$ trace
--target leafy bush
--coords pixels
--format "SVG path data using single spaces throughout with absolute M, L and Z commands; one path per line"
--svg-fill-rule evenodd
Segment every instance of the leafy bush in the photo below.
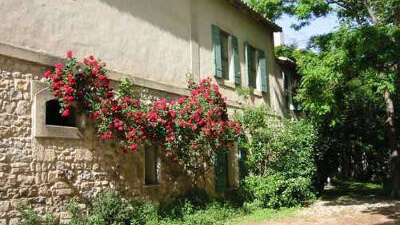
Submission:
M 210 198 L 204 190 L 198 189 L 194 189 L 189 191 L 180 197 L 179 197 L 172 201 L 163 203 L 160 206 L 159 212 L 162 217 L 168 217 L 174 219 L 184 217 L 184 215 L 190 214 L 197 210 L 205 209 L 210 202 Z
M 195 225 L 216 225 L 223 224 L 229 219 L 241 214 L 243 211 L 229 204 L 212 200 L 209 197 L 204 191 L 195 189 L 178 198 L 171 202 L 162 204 L 158 207 L 148 202 L 136 201 L 124 201 L 118 193 L 111 191 L 107 191 L 98 195 L 88 207 L 87 209 L 80 208 L 77 200 L 71 200 L 67 206 L 71 219 L 67 225 L 156 225 L 160 224 L 167 225 Z M 49 216 L 44 219 L 31 209 L 21 210 L 22 219 L 20 225 L 57 225 L 56 221 Z
M 50 216 L 52 215 L 47 215 L 43 218 L 38 215 L 32 208 L 20 208 L 19 210 L 18 208 L 20 215 L 21 213 L 21 220 L 19 223 L 19 225 L 55 225 L 58 223 L 57 222 L 54 217 Z
M 236 117 L 242 124 L 244 130 L 247 135 L 241 138 L 239 145 L 247 154 L 245 162 L 249 176 L 245 178 L 243 183 L 245 191 L 250 200 L 258 202 L 264 207 L 289 207 L 299 205 L 310 199 L 315 197 L 313 185 L 315 175 L 316 167 L 314 159 L 314 147 L 317 137 L 314 127 L 307 120 L 291 121 L 279 117 L 271 113 L 266 106 L 246 109 L 242 114 Z
M 283 174 L 277 173 L 266 177 L 258 176 L 248 176 L 245 181 L 245 188 L 249 193 L 254 201 L 255 199 L 257 204 L 258 202 L 260 206 L 266 208 L 272 208 L 289 207 L 298 206 L 302 204 L 308 200 L 313 199 L 315 196 L 310 188 L 311 184 L 311 179 L 302 177 L 292 178 L 287 179 Z

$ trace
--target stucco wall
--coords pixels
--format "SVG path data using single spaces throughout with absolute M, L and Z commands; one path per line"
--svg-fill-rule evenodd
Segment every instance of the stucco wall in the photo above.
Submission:
M 31 82 L 34 77 L 40 77 L 46 67 L 0 55 L 0 213 L 0 225 L 16 225 L 19 217 L 17 207 L 30 205 L 40 212 L 52 212 L 62 220 L 68 219 L 68 215 L 65 210 L 65 204 L 71 197 L 75 196 L 83 200 L 89 199 L 101 191 L 110 188 L 121 192 L 127 197 L 156 200 L 164 199 L 181 194 L 190 186 L 189 179 L 184 175 L 183 170 L 169 161 L 165 163 L 161 154 L 160 173 L 160 184 L 155 186 L 144 186 L 144 153 L 143 148 L 138 151 L 125 154 L 118 153 L 118 149 L 110 143 L 99 141 L 90 125 L 80 127 L 82 139 L 52 138 L 34 138 L 32 132 L 32 104 L 34 100 L 32 90 Z M 156 97 L 166 94 L 149 90 L 149 93 Z
M 76 52 L 77 56 L 82 57 L 92 54 L 106 61 L 113 70 L 178 86 L 185 86 L 185 74 L 190 71 L 191 58 L 190 53 L 190 1 L 184 0 L 153 0 L 149 1 L 137 0 L 86 0 L 82 1 L 70 0 L 1 0 L 0 5 L 0 41 L 17 46 L 47 53 L 56 56 L 63 57 L 67 49 L 71 49 Z
M 78 57 L 82 57 L 93 54 L 107 62 L 110 69 L 135 76 L 182 88 L 186 87 L 185 75 L 189 72 L 193 73 L 196 78 L 212 75 L 211 24 L 215 24 L 238 37 L 242 76 L 242 85 L 247 86 L 244 57 L 244 41 L 248 41 L 252 45 L 265 51 L 267 58 L 267 68 L 269 76 L 269 93 L 263 96 L 259 95 L 252 96 L 250 104 L 268 103 L 278 113 L 284 113 L 284 105 L 282 95 L 282 79 L 279 67 L 275 62 L 273 55 L 273 39 L 272 30 L 260 24 L 224 0 L 110 0 L 87 0 L 83 1 L 69 0 L 1 0 L 0 8 L 0 41 L 19 47 L 30 49 L 63 58 L 66 50 L 72 49 Z M 233 102 L 240 101 L 233 88 L 225 87 L 222 92 Z
M 272 29 L 268 29 L 263 25 L 259 24 L 250 17 L 228 3 L 224 0 L 204 0 L 200 1 L 193 1 L 192 9 L 194 29 L 196 29 L 196 38 L 199 45 L 200 64 L 199 72 L 203 77 L 212 74 L 212 49 L 211 24 L 215 24 L 226 32 L 234 35 L 238 38 L 239 52 L 241 67 L 241 82 L 242 87 L 248 87 L 248 79 L 246 73 L 244 42 L 247 42 L 254 47 L 262 50 L 266 53 L 267 69 L 267 74 L 269 77 L 269 92 L 262 96 L 260 94 L 252 96 L 250 100 L 251 104 L 258 104 L 265 103 L 269 104 L 277 112 L 282 114 L 285 110 L 283 106 L 281 96 L 283 92 L 282 88 L 283 84 L 279 66 L 276 62 L 273 53 L 274 49 Z M 241 101 L 241 98 L 238 97 L 234 88 L 223 86 L 222 82 L 223 92 L 231 101 Z

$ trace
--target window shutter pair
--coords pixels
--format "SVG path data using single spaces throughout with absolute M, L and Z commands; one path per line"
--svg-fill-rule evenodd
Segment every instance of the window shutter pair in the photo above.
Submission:
M 260 50 L 255 50 L 257 51 L 258 61 L 258 68 L 259 74 L 261 77 L 261 91 L 263 92 L 267 92 L 268 90 L 268 78 L 266 68 L 266 59 L 264 51 Z M 254 53 L 255 49 L 252 47 L 246 42 L 245 45 L 245 54 L 246 68 L 248 80 L 248 84 L 250 87 L 254 85 L 256 81 L 254 80 L 255 78 L 251 75 L 250 71 L 253 69 L 251 67 L 253 66 L 255 58 L 254 57 Z
M 216 78 L 222 78 L 222 56 L 221 47 L 220 30 L 216 25 L 212 25 L 211 29 L 212 31 L 212 41 L 213 63 L 213 72 Z M 241 82 L 240 66 L 239 51 L 238 44 L 238 40 L 235 36 L 231 35 L 232 51 L 233 49 L 234 66 L 235 84 L 240 84 Z

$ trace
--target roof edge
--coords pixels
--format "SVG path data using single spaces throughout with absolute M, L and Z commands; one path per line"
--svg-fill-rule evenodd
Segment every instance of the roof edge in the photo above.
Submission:
M 265 17 L 261 14 L 257 12 L 253 9 L 247 4 L 241 0 L 225 0 L 228 1 L 230 3 L 235 7 L 251 17 L 258 22 L 262 24 L 271 28 L 275 32 L 280 32 L 282 31 L 282 27 L 281 27 L 267 18 Z

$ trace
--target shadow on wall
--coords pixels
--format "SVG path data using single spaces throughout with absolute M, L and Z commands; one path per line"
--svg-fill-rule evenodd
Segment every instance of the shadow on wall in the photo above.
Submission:
M 186 40 L 190 40 L 190 2 L 183 0 L 167 0 L 169 1 L 161 0 L 150 1 L 136 0 L 100 0 L 100 1 L 121 12 L 128 14 L 133 17 L 141 19 L 157 27 L 162 30 L 172 34 L 177 37 Z

